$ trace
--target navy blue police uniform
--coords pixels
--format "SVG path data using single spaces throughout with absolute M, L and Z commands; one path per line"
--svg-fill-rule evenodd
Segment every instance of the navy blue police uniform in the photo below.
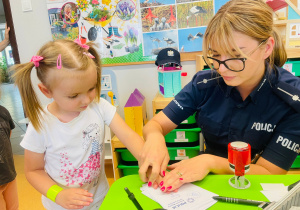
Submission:
M 296 77 L 286 70 L 275 66 L 272 72 L 267 71 L 257 88 L 243 101 L 239 93 L 235 87 L 229 86 L 225 83 L 221 76 L 214 71 L 209 70 L 198 72 L 193 78 L 191 82 L 186 85 L 164 109 L 163 112 L 171 121 L 178 125 L 188 117 L 196 112 L 196 117 L 197 125 L 201 128 L 205 141 L 206 148 L 205 153 L 211 154 L 227 158 L 227 149 L 228 143 L 235 141 L 242 141 L 251 144 L 251 157 L 254 158 L 256 154 L 260 154 L 265 159 L 283 169 L 289 170 L 300 150 L 300 78 Z

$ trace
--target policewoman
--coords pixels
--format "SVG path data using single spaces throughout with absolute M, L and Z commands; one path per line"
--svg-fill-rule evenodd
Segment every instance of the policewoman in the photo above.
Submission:
M 281 67 L 286 61 L 287 57 L 282 41 L 273 26 L 273 12 L 263 0 L 231 0 L 224 5 L 211 20 L 206 29 L 203 42 L 203 57 L 212 70 L 200 71 L 193 78 L 175 97 L 164 110 L 153 117 L 144 128 L 144 138 L 146 142 L 141 153 L 142 159 L 139 172 L 142 180 L 148 182 L 148 186 L 158 185 L 163 192 L 177 190 L 182 184 L 203 179 L 208 173 L 221 174 L 232 174 L 227 159 L 227 146 L 229 142 L 240 141 L 250 143 L 252 150 L 251 158 L 257 157 L 255 163 L 251 164 L 249 174 L 286 174 L 298 154 L 300 147 L 300 79 Z M 170 172 L 166 172 L 169 156 L 165 143 L 164 136 L 175 128 L 184 120 L 195 112 L 198 126 L 202 129 L 206 147 L 205 154 L 169 166 Z M 152 173 L 146 176 L 146 172 L 151 168 Z

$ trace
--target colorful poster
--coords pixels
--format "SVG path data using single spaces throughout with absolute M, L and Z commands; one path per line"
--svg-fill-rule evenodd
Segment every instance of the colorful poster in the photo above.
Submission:
M 160 50 L 166 47 L 171 47 L 181 52 L 189 52 L 202 51 L 202 42 L 206 27 L 208 23 L 214 14 L 214 0 L 200 0 L 196 1 L 190 0 L 142 0 L 140 4 L 141 8 L 142 27 L 144 56 L 157 55 Z
M 220 8 L 225 3 L 229 0 L 222 0 L 222 4 L 217 0 L 115 0 L 47 0 L 47 5 L 50 25 L 53 39 L 62 39 L 64 38 L 73 40 L 79 37 L 82 43 L 90 41 L 94 41 L 97 45 L 98 50 L 101 56 L 103 64 L 127 64 L 146 61 L 153 61 L 160 50 L 167 47 L 171 47 L 181 52 L 189 52 L 202 51 L 203 34 L 205 33 L 206 26 L 215 13 L 215 10 Z
M 139 30 L 139 12 L 136 6 L 137 5 L 136 0 L 102 0 L 102 2 L 98 0 L 69 0 L 67 1 L 61 0 L 59 1 L 47 1 L 47 5 L 50 25 L 53 39 L 68 39 L 75 40 L 78 36 L 83 44 L 91 40 L 97 44 L 97 48 L 101 56 L 103 65 L 104 64 L 129 63 L 153 60 L 152 57 L 143 56 L 141 36 L 141 30 Z

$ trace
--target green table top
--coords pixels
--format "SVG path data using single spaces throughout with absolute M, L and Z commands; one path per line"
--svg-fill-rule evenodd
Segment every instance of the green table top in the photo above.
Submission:
M 260 183 L 282 183 L 287 186 L 299 180 L 300 180 L 300 175 L 246 175 L 245 177 L 250 181 L 251 185 L 248 189 L 239 190 L 234 188 L 229 185 L 228 180 L 234 175 L 209 175 L 203 180 L 192 183 L 221 196 L 249 199 L 253 200 L 268 201 L 268 199 L 261 193 L 262 189 Z M 114 182 L 104 200 L 99 210 L 111 210 L 126 209 L 134 210 L 136 209 L 134 205 L 128 196 L 124 189 L 126 187 L 134 194 L 137 200 L 140 204 L 144 210 L 151 210 L 162 207 L 154 201 L 141 193 L 140 187 L 142 186 L 143 182 L 140 180 L 139 175 L 130 175 L 121 178 Z M 253 206 L 238 204 L 226 203 L 222 202 L 218 202 L 210 207 L 209 210 L 222 209 L 222 210 L 227 209 L 233 210 L 248 209 L 259 209 L 255 206 Z

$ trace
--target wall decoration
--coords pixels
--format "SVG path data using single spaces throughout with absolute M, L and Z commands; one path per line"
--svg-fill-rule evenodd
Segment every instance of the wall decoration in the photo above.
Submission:
M 227 0 L 128 0 L 47 0 L 47 5 L 50 25 L 53 39 L 61 39 L 65 38 L 73 40 L 79 37 L 82 43 L 90 41 L 95 42 L 102 59 L 102 64 L 107 65 L 124 65 L 149 61 L 154 61 L 159 51 L 164 48 L 171 47 L 181 52 L 193 52 L 202 51 L 202 41 L 205 30 L 208 23 L 215 13 Z

